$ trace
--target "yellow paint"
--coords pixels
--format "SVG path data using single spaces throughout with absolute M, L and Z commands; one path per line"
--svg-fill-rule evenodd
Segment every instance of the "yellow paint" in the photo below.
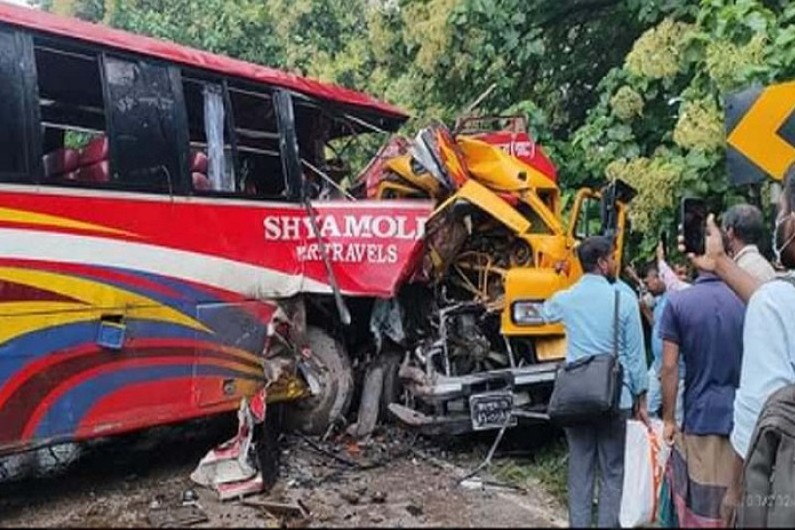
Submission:
M 517 234 L 522 234 L 529 231 L 531 223 L 515 209 L 486 187 L 474 180 L 470 180 L 455 194 L 439 206 L 433 216 L 434 217 L 440 214 L 449 206 L 460 200 L 466 200 L 482 209 L 504 224 Z
M 61 302 L 11 302 L 0 304 L 0 315 L 9 316 L 19 316 L 24 318 L 6 318 L 0 329 L 0 344 L 22 335 L 52 326 L 89 320 L 96 318 L 96 314 L 85 310 L 89 308 L 122 311 L 126 317 L 167 322 L 207 332 L 212 331 L 200 322 L 154 300 L 116 287 L 77 277 L 48 272 L 10 267 L 0 267 L 0 279 L 42 289 L 77 300 L 73 304 Z M 51 310 L 47 313 L 41 311 L 46 307 Z
M 309 390 L 300 378 L 294 375 L 290 375 L 281 378 L 268 388 L 267 403 L 275 403 L 294 400 L 309 395 Z
M 441 184 L 430 172 L 426 171 L 418 174 L 413 172 L 411 163 L 412 157 L 408 154 L 395 157 L 386 161 L 384 167 L 388 170 L 406 180 L 408 185 L 404 185 L 386 180 L 380 185 L 385 189 L 392 189 L 394 197 L 417 196 L 423 196 L 415 192 L 418 188 L 432 197 L 438 197 L 442 194 Z M 384 199 L 383 190 L 379 190 L 377 197 Z
M 538 337 L 534 343 L 535 347 L 536 358 L 541 361 L 561 360 L 565 358 L 566 348 L 567 344 L 565 335 L 560 335 L 561 336 Z
M 556 184 L 551 180 L 533 167 L 510 155 L 498 147 L 479 140 L 461 135 L 456 140 L 463 154 L 465 162 L 474 179 L 496 191 L 516 192 L 532 189 L 557 189 Z M 526 174 L 524 179 L 519 177 L 520 172 Z
M 795 148 L 777 134 L 776 132 L 795 109 L 795 81 L 769 87 L 764 90 L 756 101 L 743 117 L 728 137 L 728 143 L 777 180 L 782 180 L 786 170 L 795 160 Z
M 0 222 L 25 224 L 77 229 L 85 230 L 104 233 L 139 237 L 133 233 L 75 220 L 63 217 L 49 215 L 22 210 L 0 207 Z

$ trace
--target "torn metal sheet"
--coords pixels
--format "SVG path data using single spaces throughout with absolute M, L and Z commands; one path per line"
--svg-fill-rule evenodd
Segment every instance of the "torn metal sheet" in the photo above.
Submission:
M 253 396 L 250 402 L 245 398 L 242 399 L 238 415 L 239 424 L 237 434 L 231 439 L 208 452 L 198 465 L 190 477 L 197 484 L 215 490 L 223 500 L 263 491 L 263 478 L 257 467 L 253 443 L 254 427 L 265 421 L 267 391 L 263 389 Z

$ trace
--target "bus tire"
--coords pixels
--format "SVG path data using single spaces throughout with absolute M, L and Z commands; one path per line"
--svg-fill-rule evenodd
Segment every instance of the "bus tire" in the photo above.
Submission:
M 288 430 L 316 435 L 325 433 L 331 423 L 338 420 L 348 412 L 351 402 L 354 386 L 351 364 L 344 345 L 320 328 L 311 326 L 306 330 L 312 356 L 306 361 L 320 385 L 319 394 L 293 402 L 285 412 L 285 425 Z

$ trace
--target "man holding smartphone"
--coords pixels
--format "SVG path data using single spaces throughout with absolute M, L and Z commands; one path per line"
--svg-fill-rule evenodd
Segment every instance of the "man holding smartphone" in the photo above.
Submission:
M 700 268 L 714 272 L 724 280 L 747 305 L 743 342 L 744 353 L 741 369 L 740 383 L 735 396 L 733 426 L 730 438 L 734 452 L 732 481 L 721 506 L 723 525 L 730 526 L 743 493 L 743 466 L 748 454 L 752 434 L 768 397 L 785 386 L 795 384 L 795 325 L 795 287 L 789 280 L 795 279 L 795 193 L 795 163 L 785 173 L 785 188 L 779 199 L 778 210 L 772 244 L 776 260 L 788 272 L 783 280 L 763 282 L 748 273 L 726 254 L 722 236 L 711 214 L 707 222 L 707 235 L 704 255 L 690 255 L 692 262 Z M 782 506 L 770 505 L 769 510 L 793 509 L 793 502 Z M 793 461 L 786 460 L 778 465 L 793 466 Z
M 699 276 L 690 288 L 671 294 L 660 324 L 659 334 L 663 341 L 663 357 L 661 375 L 663 403 L 664 439 L 673 446 L 664 479 L 674 500 L 678 522 L 684 526 L 715 526 L 720 524 L 720 503 L 707 500 L 722 498 L 731 483 L 732 450 L 729 437 L 732 427 L 735 390 L 739 383 L 742 354 L 742 338 L 745 309 L 742 302 L 720 278 L 708 270 L 699 267 Z M 688 198 L 683 201 L 682 215 L 686 250 L 692 252 L 703 252 L 707 213 L 704 201 Z M 680 430 L 675 421 L 675 398 L 680 386 L 680 359 L 685 363 L 684 373 L 683 422 Z

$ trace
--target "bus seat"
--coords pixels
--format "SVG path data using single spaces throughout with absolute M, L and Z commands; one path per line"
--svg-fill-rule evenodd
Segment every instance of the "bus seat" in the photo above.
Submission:
M 202 173 L 206 175 L 208 171 L 208 158 L 206 154 L 202 151 L 192 151 L 190 155 L 190 168 L 191 172 L 195 172 Z
M 76 149 L 63 148 L 59 148 L 43 156 L 43 163 L 45 175 L 47 177 L 61 176 L 63 174 L 73 172 L 79 166 L 79 153 Z
M 83 182 L 90 182 L 103 183 L 109 181 L 109 164 L 107 160 L 105 160 L 83 167 L 77 170 L 76 180 Z
M 108 160 L 108 153 L 109 149 L 107 136 L 102 135 L 96 137 L 89 141 L 85 147 L 80 151 L 80 166 L 87 166 Z
M 212 189 L 211 183 L 208 177 L 204 173 L 198 172 L 192 172 L 192 182 L 194 190 L 201 190 L 206 191 Z

